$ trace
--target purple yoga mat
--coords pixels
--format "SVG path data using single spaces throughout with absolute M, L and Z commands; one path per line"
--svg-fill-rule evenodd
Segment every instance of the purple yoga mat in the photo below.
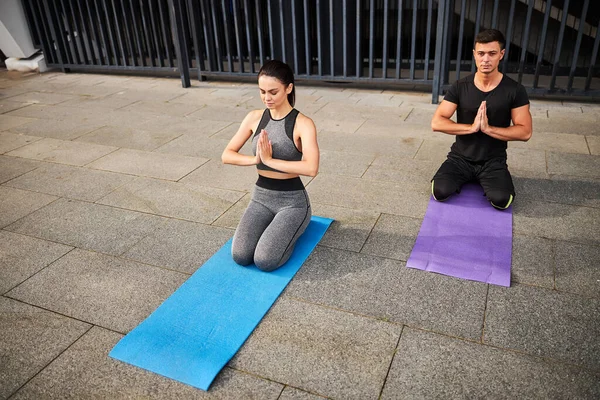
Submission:
M 466 279 L 509 287 L 512 249 L 512 206 L 503 211 L 493 208 L 484 195 L 481 186 L 477 184 L 467 184 L 462 187 L 461 193 L 453 196 L 445 202 L 439 202 L 431 198 L 415 244 L 407 263 L 407 267 L 414 268 Z

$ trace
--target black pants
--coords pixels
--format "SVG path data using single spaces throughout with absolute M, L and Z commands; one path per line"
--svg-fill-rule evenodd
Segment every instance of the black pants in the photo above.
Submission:
M 480 182 L 486 196 L 493 206 L 499 209 L 505 209 L 511 204 L 515 194 L 513 182 L 507 166 L 505 157 L 499 157 L 491 159 L 481 163 L 473 163 L 454 153 L 449 153 L 447 159 L 438 170 L 432 180 L 432 192 L 435 199 L 439 201 L 445 200 L 455 193 L 459 193 L 463 184 L 472 181 Z

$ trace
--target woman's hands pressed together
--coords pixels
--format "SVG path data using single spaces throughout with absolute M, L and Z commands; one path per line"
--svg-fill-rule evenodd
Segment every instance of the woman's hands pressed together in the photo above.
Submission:
M 272 144 L 268 137 L 267 133 L 263 128 L 259 135 L 257 146 L 257 164 L 261 162 L 266 165 L 268 165 L 268 162 L 272 160 Z

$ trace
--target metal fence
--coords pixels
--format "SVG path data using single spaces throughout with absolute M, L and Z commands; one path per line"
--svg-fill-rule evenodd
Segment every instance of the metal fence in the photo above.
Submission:
M 566 0 L 66 0 L 22 0 L 34 41 L 43 51 L 49 66 L 61 68 L 65 71 L 89 69 L 105 71 L 116 70 L 179 73 L 184 87 L 190 86 L 190 72 L 202 80 L 208 76 L 254 76 L 266 59 L 278 58 L 291 65 L 299 79 L 312 81 L 350 82 L 355 84 L 412 87 L 417 86 L 431 91 L 433 101 L 437 102 L 438 94 L 456 79 L 474 71 L 471 53 L 474 36 L 482 29 L 494 27 L 503 30 L 507 37 L 507 55 L 501 69 L 524 84 L 531 94 L 594 97 L 600 94 L 599 70 L 595 65 L 599 42 L 598 27 L 599 4 Z

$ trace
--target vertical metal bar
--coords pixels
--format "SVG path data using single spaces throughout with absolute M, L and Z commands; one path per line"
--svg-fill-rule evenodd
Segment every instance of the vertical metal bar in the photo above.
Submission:
M 69 5 L 71 13 L 73 19 L 74 31 L 73 37 L 75 41 L 75 44 L 79 52 L 82 63 L 87 65 L 91 64 L 86 48 L 85 39 L 87 39 L 87 33 L 83 35 L 83 30 L 81 26 L 78 21 L 78 15 L 81 16 L 81 12 L 79 8 L 77 13 L 73 4 L 72 0 L 69 0 Z
M 493 29 L 497 29 L 498 23 L 498 12 L 499 0 L 494 0 L 493 10 L 492 17 L 492 23 L 491 28 Z M 551 0 L 547 0 L 546 4 L 547 3 L 552 1 Z
M 347 15 L 347 0 L 343 0 L 342 8 L 342 17 L 343 21 L 342 32 L 343 36 L 342 40 L 343 40 L 342 44 L 343 48 L 343 77 L 347 77 L 348 58 L 347 45 L 347 26 L 348 22 Z
M 221 6 L 224 20 L 223 29 L 225 37 L 227 56 L 228 62 L 229 72 L 234 72 L 232 55 L 231 53 L 231 49 L 229 37 L 229 33 L 228 15 L 225 3 L 225 0 L 221 0 Z
M 335 59 L 334 28 L 334 23 L 333 19 L 334 15 L 333 6 L 333 0 L 329 0 L 329 30 L 330 52 L 330 69 L 332 78 L 335 74 Z
M 283 0 L 279 0 L 279 4 L 280 26 L 281 41 L 282 51 L 282 56 L 283 54 L 282 61 L 287 64 L 287 56 L 285 36 L 285 27 L 283 9 L 283 5 L 284 1 Z
M 323 77 L 323 67 L 322 63 L 323 59 L 322 48 L 321 21 L 321 14 L 320 9 L 321 7 L 320 0 L 316 0 L 317 20 L 317 43 L 318 65 L 318 75 Z
M 529 41 L 530 27 L 531 18 L 533 7 L 534 0 L 528 0 L 528 9 L 526 18 L 526 22 L 523 28 L 525 34 L 523 36 L 521 46 L 521 53 L 519 62 L 518 73 L 518 83 L 522 83 L 522 78 L 524 71 L 524 67 L 527 50 Z
M 477 5 L 476 17 L 475 32 L 475 37 L 479 32 L 482 7 L 482 0 L 478 0 Z M 476 66 L 473 58 L 470 59 L 472 59 L 471 66 L 471 73 L 475 72 L 475 70 Z
M 63 54 L 63 50 L 61 45 L 57 39 L 57 35 L 53 20 L 53 16 L 49 7 L 47 0 L 43 0 L 43 4 L 45 13 L 44 13 L 47 18 L 49 30 L 53 41 L 56 45 L 57 49 L 56 50 L 57 58 L 61 68 L 66 72 L 64 59 Z
M 106 27 L 108 31 L 108 36 L 113 56 L 114 60 L 114 65 L 119 65 L 118 60 L 118 56 L 114 42 L 114 40 L 111 26 L 110 21 L 109 12 L 108 14 L 107 4 L 108 0 L 101 0 L 103 3 L 104 13 L 106 25 Z
M 512 38 L 512 31 L 514 18 L 515 4 L 515 0 L 511 0 L 511 2 L 509 14 L 509 18 L 508 27 L 506 35 L 505 53 L 503 62 L 502 67 L 502 72 L 507 73 L 509 54 L 510 46 Z
M 100 26 L 99 28 L 94 25 L 94 19 L 92 16 L 92 10 L 88 1 L 89 0 L 85 0 L 88 12 L 89 19 L 92 30 L 98 51 L 98 60 L 100 65 L 102 65 L 102 61 L 103 55 L 106 65 L 110 65 L 108 54 L 108 48 L 101 28 L 100 17 L 100 12 L 97 8 L 95 4 L 94 5 L 97 15 L 98 19 L 97 20 Z M 100 35 L 98 35 L 98 29 L 100 29 Z
M 294 72 L 297 74 L 299 70 L 298 59 L 298 48 L 299 42 L 298 44 L 296 17 L 296 0 L 292 0 L 291 9 L 292 29 L 293 43 L 292 48 L 293 46 L 294 66 Z
M 140 30 L 138 26 L 137 20 L 137 16 L 135 12 L 135 8 L 133 2 L 133 0 L 129 0 L 135 37 L 136 46 L 137 48 L 140 59 L 140 66 L 146 66 L 145 54 L 142 49 L 143 45 L 142 37 L 140 35 Z M 140 12 L 141 15 L 141 9 Z
M 267 10 L 268 12 L 268 18 L 269 36 L 270 50 L 271 60 L 275 59 L 274 35 L 273 28 L 272 6 L 272 0 L 268 0 Z
M 462 0 L 461 3 L 460 21 L 459 26 L 458 47 L 457 51 L 456 70 L 456 80 L 460 79 L 461 68 L 462 58 L 462 52 L 464 37 L 465 12 L 466 8 L 466 0 Z
M 398 0 L 398 21 L 397 32 L 396 55 L 396 79 L 401 79 L 402 48 L 402 36 L 403 4 L 403 0 Z M 438 10 L 441 8 L 440 3 L 438 3 Z
M 260 3 L 255 5 L 257 25 L 258 41 L 259 49 L 260 65 L 262 66 L 265 62 L 265 58 L 263 46 L 263 36 L 262 25 L 263 27 L 262 18 L 262 14 L 260 8 Z
M 552 6 L 552 0 L 546 0 L 546 8 L 544 16 L 544 19 L 541 36 L 541 41 L 539 46 L 536 64 L 533 84 L 533 88 L 537 88 L 538 84 L 541 66 L 543 59 L 548 23 Z
M 56 23 L 57 27 L 57 34 L 60 33 L 60 39 L 63 40 L 65 52 L 68 63 L 73 64 L 79 64 L 79 60 L 75 48 L 73 44 L 74 40 L 73 33 L 69 23 L 69 19 L 70 13 L 65 7 L 64 0 L 60 0 L 60 7 L 58 7 L 58 3 L 54 2 L 55 7 L 55 11 L 57 11 L 57 19 Z
M 586 79 L 584 91 L 588 91 L 590 88 L 593 72 L 596 62 L 600 40 L 600 22 L 599 22 L 596 29 L 596 35 L 593 48 L 592 55 L 590 61 L 590 66 L 588 70 L 588 74 Z
M 215 40 L 216 58 L 218 71 L 221 72 L 224 70 L 223 64 L 223 60 L 221 46 L 221 42 L 219 36 L 218 26 L 216 16 L 216 10 L 217 5 L 213 3 L 212 7 L 209 1 L 206 3 L 202 3 L 206 5 L 205 9 L 208 13 L 208 8 L 210 8 L 211 17 L 212 21 L 212 32 L 214 35 Z M 207 46 L 207 51 L 209 48 Z
M 146 22 L 146 17 L 144 5 L 141 3 L 145 0 L 140 0 L 140 12 L 142 19 L 142 25 L 146 41 L 146 45 L 150 62 L 150 66 L 154 67 L 156 65 L 154 57 L 153 44 L 152 37 Z
M 374 0 L 370 0 L 369 7 L 369 74 L 369 78 L 373 78 L 374 62 L 374 14 L 375 10 Z
M 561 52 L 562 48 L 562 44 L 566 22 L 568 15 L 569 0 L 564 0 L 562 18 L 560 26 L 557 45 L 554 60 L 553 62 L 552 75 L 550 83 L 550 90 L 554 90 L 560 57 Z
M 310 36 L 309 13 L 307 0 L 303 0 L 304 18 L 304 35 L 305 47 L 306 71 L 307 75 L 312 75 L 312 60 L 311 49 Z
M 248 0 L 244 0 L 244 7 L 246 31 L 247 44 L 249 55 L 249 65 L 251 73 L 255 73 L 254 59 L 255 59 L 253 47 L 252 41 L 253 42 L 251 34 L 252 33 L 251 26 L 251 17 L 250 19 Z
M 384 0 L 383 6 L 384 8 L 383 16 L 384 20 L 383 29 L 383 44 L 382 65 L 382 78 L 387 78 L 388 51 L 388 9 L 389 7 L 388 0 Z
M 444 30 L 444 25 L 446 4 L 446 0 L 440 0 L 438 4 L 437 19 L 436 40 L 434 62 L 434 69 L 432 87 L 432 103 L 436 105 L 439 101 L 439 95 L 442 79 L 443 70 L 442 67 L 442 60 L 444 56 L 442 49 Z
M 157 30 L 157 26 L 156 19 L 153 8 L 153 4 L 152 0 L 150 0 L 149 5 L 150 13 L 150 17 L 152 28 L 153 37 L 156 50 L 158 65 L 163 68 L 164 60 L 164 56 L 160 49 L 160 36 Z
M 124 23 L 125 33 L 125 40 L 127 48 L 131 57 L 131 63 L 134 67 L 137 65 L 135 52 L 135 48 L 134 44 L 130 30 L 130 24 L 127 12 L 126 0 L 120 0 L 121 2 L 122 14 Z M 133 9 L 130 10 L 132 16 L 132 20 L 136 18 L 133 14 Z
M 239 10 L 237 4 L 237 0 L 230 0 L 233 8 L 232 10 L 234 19 L 234 28 L 237 52 L 239 64 L 239 72 L 244 73 L 243 57 L 242 53 L 241 44 L 239 24 L 238 14 Z
M 203 70 L 203 60 L 201 57 L 202 51 L 201 47 L 201 43 L 197 36 L 199 36 L 196 21 L 198 14 L 196 11 L 195 3 L 191 0 L 187 0 L 187 12 L 189 16 L 189 20 L 195 56 L 196 66 L 198 76 L 198 80 L 202 79 L 201 71 Z
M 413 0 L 412 26 L 411 51 L 410 74 L 410 79 L 414 81 L 415 73 L 415 66 L 416 44 L 416 36 L 417 14 L 417 0 Z
M 426 43 L 425 56 L 424 80 L 429 80 L 429 59 L 430 55 L 431 33 L 431 26 L 433 6 L 433 0 L 428 0 L 427 26 Z
M 584 3 L 581 16 L 579 20 L 579 24 L 577 38 L 575 47 L 569 76 L 568 80 L 567 91 L 571 91 L 574 79 L 575 71 L 576 70 L 579 53 L 583 32 L 584 25 L 586 20 L 587 11 L 589 4 L 589 0 L 585 0 Z M 595 34 L 598 35 L 598 32 Z
M 48 64 L 52 64 L 54 62 L 53 55 L 54 51 L 50 43 L 48 42 L 46 32 L 44 21 L 41 17 L 45 13 L 41 13 L 39 9 L 39 4 L 37 0 L 34 0 L 35 4 L 29 3 L 30 8 L 35 28 L 38 33 L 41 47 L 45 57 Z
M 168 0 L 168 9 L 170 18 L 170 22 L 178 66 L 183 88 L 191 87 L 189 73 L 189 61 L 187 51 L 187 46 L 185 42 L 184 27 L 183 15 L 180 0 Z
M 174 67 L 171 43 L 171 36 L 170 36 L 167 28 L 168 26 L 168 21 L 165 20 L 164 10 L 163 7 L 164 3 L 161 1 L 158 2 L 159 15 L 161 24 L 159 26 L 161 29 L 162 34 L 163 42 L 166 52 L 166 58 L 168 62 L 169 67 Z M 173 27 L 170 28 L 173 29 Z
M 361 45 L 361 0 L 356 0 L 356 77 L 359 78 L 362 74 L 362 68 Z

